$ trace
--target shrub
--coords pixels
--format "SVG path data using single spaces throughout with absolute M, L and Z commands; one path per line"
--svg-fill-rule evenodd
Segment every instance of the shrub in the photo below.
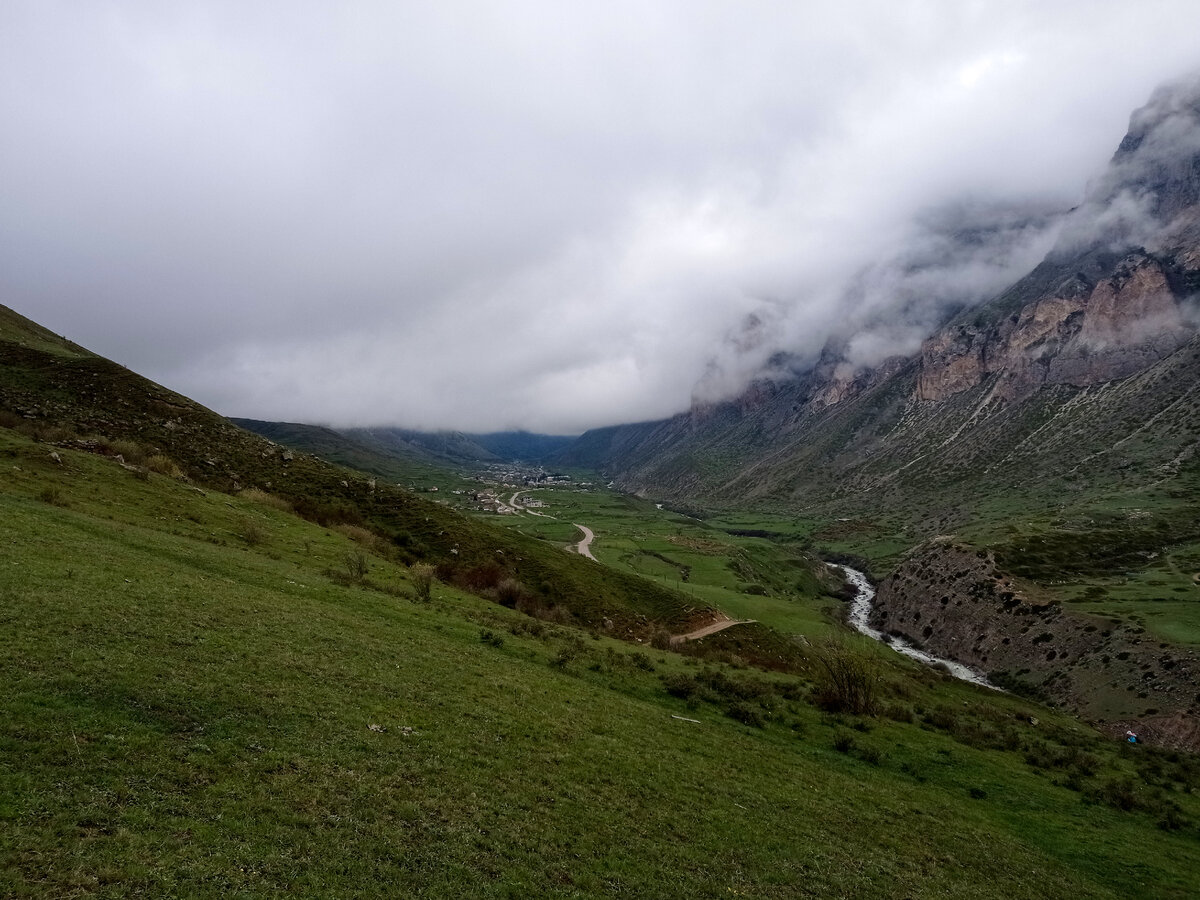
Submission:
M 651 647 L 661 650 L 669 650 L 673 645 L 672 636 L 668 630 L 661 628 L 656 628 L 650 639 L 650 643 Z
M 409 573 L 413 582 L 416 598 L 423 602 L 429 602 L 432 596 L 431 591 L 435 571 L 433 566 L 427 563 L 416 563 L 409 567 Z
M 877 664 L 874 658 L 858 652 L 842 640 L 834 637 L 815 646 L 813 656 L 818 664 L 817 676 L 818 683 L 814 693 L 814 699 L 819 707 L 830 712 L 843 712 L 859 715 L 872 715 L 877 711 L 879 678 Z
M 365 553 L 361 550 L 348 550 L 342 556 L 343 567 L 349 577 L 355 581 L 362 581 L 369 572 L 369 562 Z
M 38 495 L 38 499 L 43 502 L 52 505 L 61 507 L 66 506 L 66 502 L 59 488 L 54 485 L 49 485 L 41 489 Z
M 913 722 L 914 716 L 912 708 L 906 704 L 898 703 L 890 703 L 882 709 L 882 714 L 888 718 L 898 722 L 909 723 Z
M 667 692 L 672 696 L 684 700 L 689 700 L 697 696 L 700 691 L 700 686 L 694 677 L 683 673 L 672 673 L 661 677 Z
M 102 439 L 99 445 L 101 452 L 108 456 L 119 457 L 127 464 L 136 465 L 141 463 L 145 457 L 143 449 L 133 441 L 125 440 L 106 440 Z
M 481 629 L 479 634 L 480 640 L 483 643 L 498 648 L 502 647 L 504 643 L 504 637 L 488 629 Z
M 1132 780 L 1127 778 L 1108 778 L 1085 796 L 1091 802 L 1102 803 L 1124 811 L 1134 810 L 1139 804 L 1139 798 L 1135 790 Z
M 497 602 L 508 608 L 516 608 L 518 604 L 528 593 L 523 584 L 518 580 L 511 578 L 502 578 L 494 589 Z
M 856 754 L 858 758 L 871 765 L 877 766 L 881 764 L 882 760 L 882 753 L 877 747 L 871 746 L 864 746 L 859 748 Z
M 379 552 L 382 543 L 385 551 L 387 546 L 370 530 L 359 525 L 344 523 L 331 525 L 330 529 L 373 551 Z
M 249 519 L 243 519 L 240 524 L 236 533 L 248 546 L 258 546 L 265 543 L 268 539 L 268 535 L 265 529 L 258 523 Z
M 725 715 L 741 723 L 752 727 L 763 728 L 766 724 L 766 719 L 761 710 L 745 702 L 735 702 L 726 708 Z
M 1175 803 L 1171 802 L 1166 805 L 1164 813 L 1157 823 L 1157 827 L 1163 830 L 1170 831 L 1180 830 L 1190 824 L 1190 821 L 1183 816 L 1181 808 Z
M 184 478 L 184 473 L 176 463 L 169 457 L 160 453 L 148 457 L 145 462 L 145 466 L 148 470 L 171 478 L 180 479 Z
M 293 505 L 287 500 L 257 488 L 248 488 L 239 492 L 238 496 L 258 504 L 268 506 L 289 513 L 294 511 Z M 148 460 L 147 466 L 151 465 Z
M 560 669 L 565 669 L 569 663 L 573 661 L 587 651 L 581 640 L 576 637 L 574 637 L 561 647 L 559 651 L 551 662 L 551 665 Z
M 634 668 L 649 672 L 655 671 L 656 667 L 652 659 L 644 653 L 638 651 L 628 655 L 629 662 Z

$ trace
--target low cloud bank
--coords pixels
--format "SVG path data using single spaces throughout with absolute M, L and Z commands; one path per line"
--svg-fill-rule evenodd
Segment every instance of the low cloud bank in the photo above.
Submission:
M 666 415 L 735 392 L 781 357 L 802 366 L 832 339 L 857 366 L 911 351 L 949 310 L 988 298 L 1072 235 L 1061 213 L 1099 197 L 1128 234 L 1163 210 L 1145 209 L 1145 196 L 1107 196 L 1086 183 L 1102 172 L 1134 109 L 1163 81 L 1195 63 L 1187 2 L 1148 0 L 1131 30 L 1127 3 L 973 4 L 950 10 L 917 2 L 856 2 L 834 13 L 681 2 L 613 3 L 583 11 L 556 3 L 399 5 L 382 3 L 192 4 L 187 10 L 136 4 L 71 9 L 29 1 L 0 12 L 0 301 L 226 414 L 341 424 L 563 432 Z M 1192 141 L 1185 130 L 1157 132 L 1147 144 Z

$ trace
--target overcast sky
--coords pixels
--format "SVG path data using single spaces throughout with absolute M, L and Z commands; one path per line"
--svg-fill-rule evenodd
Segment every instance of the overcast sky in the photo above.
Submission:
M 8 0 L 0 4 L 0 302 L 226 415 L 335 424 L 385 424 L 484 431 L 519 427 L 558 433 L 667 415 L 737 389 L 778 350 L 809 360 L 832 334 L 849 341 L 848 356 L 864 364 L 914 348 L 945 302 L 985 295 L 1036 262 L 1053 238 L 1052 221 L 1020 214 L 1075 206 L 1156 84 L 1200 66 L 1200 12 L 1194 0 L 728 2 L 264 2 L 192 3 Z M 944 253 L 946 222 L 996 220 L 995 245 L 964 256 Z M 911 260 L 936 263 L 914 282 Z

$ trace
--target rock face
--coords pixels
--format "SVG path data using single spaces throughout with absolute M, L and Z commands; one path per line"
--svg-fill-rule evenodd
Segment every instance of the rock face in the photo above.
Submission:
M 1194 650 L 1169 649 L 1149 639 L 1140 627 L 1073 611 L 1063 604 L 1036 600 L 1001 572 L 990 553 L 940 538 L 917 548 L 878 586 L 873 626 L 916 642 L 939 654 L 992 673 L 1001 673 L 1001 683 L 1022 684 L 1072 708 L 1088 713 L 1101 692 L 1109 709 L 1124 709 L 1123 721 L 1139 722 L 1165 713 L 1200 716 L 1200 663 Z
M 1196 332 L 1193 302 L 1200 280 L 1200 82 L 1163 87 L 1131 120 L 1130 127 L 1104 176 L 1065 224 L 1056 246 L 1041 266 L 990 306 L 992 314 L 952 323 L 924 342 L 916 395 L 919 400 L 938 402 L 995 378 L 995 398 L 1009 403 L 1024 400 L 1046 385 L 1062 384 L 1083 387 L 1130 376 L 1177 350 Z
M 1164 262 L 1143 251 L 1133 251 L 1118 262 L 1109 276 L 1094 283 L 1081 273 L 1072 273 L 1058 286 L 1024 306 L 1019 312 L 987 327 L 953 324 L 927 340 L 923 346 L 916 395 L 919 400 L 937 402 L 996 378 L 995 397 L 1010 403 L 1026 399 L 1047 384 L 1063 384 L 1082 387 L 1122 378 L 1142 370 L 1183 346 L 1196 330 L 1185 318 L 1183 298 L 1177 295 Z

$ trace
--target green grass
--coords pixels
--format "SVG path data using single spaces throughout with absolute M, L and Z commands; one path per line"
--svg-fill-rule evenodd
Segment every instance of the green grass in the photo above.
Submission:
M 547 504 L 537 511 L 555 519 L 527 515 L 502 518 L 500 524 L 563 546 L 577 542 L 581 536 L 571 523 L 585 524 L 597 534 L 591 550 L 602 563 L 614 569 L 635 574 L 691 597 L 696 606 L 709 605 L 735 618 L 754 619 L 788 634 L 824 635 L 835 625 L 829 611 L 837 604 L 828 594 L 840 584 L 817 558 L 801 548 L 809 545 L 800 539 L 785 542 L 732 533 L 737 527 L 704 522 L 657 507 L 654 503 L 618 493 L 598 485 L 585 489 L 574 487 L 541 488 L 523 492 L 525 498 L 535 498 Z
M 195 488 L 160 475 L 137 479 L 106 458 L 63 450 L 56 464 L 43 446 L 3 431 L 5 456 L 0 493 L 0 678 L 0 892 L 10 896 L 234 895 L 585 896 L 924 896 L 928 897 L 1189 896 L 1200 852 L 1196 827 L 1162 833 L 1154 810 L 1126 812 L 1091 804 L 1014 751 L 991 749 L 969 729 L 991 729 L 1023 745 L 1084 746 L 1101 759 L 1101 772 L 1134 772 L 1136 762 L 1072 722 L 1038 710 L 1043 726 L 1028 726 L 1029 705 L 903 668 L 887 669 L 890 703 L 941 713 L 940 725 L 828 717 L 807 704 L 805 678 L 755 675 L 548 625 L 440 585 L 429 605 L 411 602 L 404 567 L 375 555 L 363 587 L 331 576 L 341 555 L 359 545 L 267 504 Z M 679 700 L 664 690 L 662 676 L 727 671 L 724 683 L 778 685 L 748 702 L 765 727 L 747 727 L 727 715 L 725 698 Z M 1188 819 L 1200 817 L 1192 795 L 1174 794 Z M 262 541 L 243 540 L 246 520 L 260 524 Z M 47 487 L 57 487 L 57 504 L 39 499 Z

